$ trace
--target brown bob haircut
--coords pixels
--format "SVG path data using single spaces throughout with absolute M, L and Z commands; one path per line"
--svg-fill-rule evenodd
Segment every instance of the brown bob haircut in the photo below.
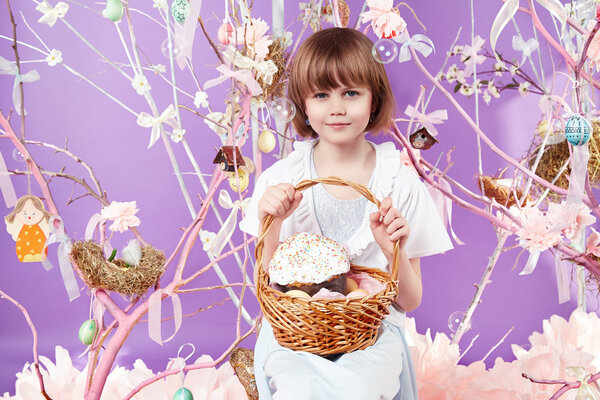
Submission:
M 318 137 L 317 133 L 310 126 L 306 125 L 305 100 L 309 96 L 318 91 L 326 91 L 335 89 L 341 86 L 351 87 L 356 86 L 369 88 L 372 93 L 372 116 L 365 130 L 375 132 L 386 131 L 390 129 L 395 111 L 395 100 L 384 66 L 373 57 L 372 53 L 373 43 L 366 35 L 354 29 L 348 28 L 330 28 L 316 32 L 303 42 L 293 60 L 289 78 L 288 97 L 294 104 L 296 108 L 296 113 L 292 122 L 298 134 L 303 137 Z

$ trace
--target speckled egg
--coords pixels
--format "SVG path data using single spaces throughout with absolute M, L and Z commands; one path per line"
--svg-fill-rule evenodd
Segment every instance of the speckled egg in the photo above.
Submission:
M 184 23 L 189 13 L 189 4 L 187 0 L 174 0 L 171 6 L 171 12 L 174 19 L 179 23 Z

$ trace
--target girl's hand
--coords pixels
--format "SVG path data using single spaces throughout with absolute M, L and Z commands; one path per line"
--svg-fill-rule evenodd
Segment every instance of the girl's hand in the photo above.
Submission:
M 283 183 L 268 187 L 258 203 L 258 216 L 261 223 L 267 214 L 273 215 L 276 220 L 283 220 L 293 213 L 300 203 L 302 199 L 302 192 L 294 190 L 294 186 L 288 183 Z
M 382 201 L 378 212 L 371 213 L 370 218 L 370 225 L 374 238 L 388 259 L 392 258 L 394 242 L 398 241 L 399 251 L 403 250 L 409 236 L 410 230 L 407 221 L 396 208 L 392 207 L 392 201 L 390 197 L 386 197 Z

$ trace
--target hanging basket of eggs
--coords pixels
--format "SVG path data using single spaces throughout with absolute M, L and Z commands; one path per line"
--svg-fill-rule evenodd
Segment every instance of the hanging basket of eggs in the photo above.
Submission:
M 293 350 L 304 351 L 322 356 L 350 352 L 368 347 L 376 341 L 378 330 L 383 320 L 389 312 L 388 308 L 396 298 L 398 293 L 397 285 L 390 276 L 397 276 L 399 265 L 398 246 L 394 246 L 394 260 L 391 274 L 376 268 L 371 268 L 351 264 L 350 271 L 354 273 L 365 273 L 385 286 L 384 290 L 367 296 L 341 299 L 328 299 L 293 296 L 271 287 L 268 274 L 263 267 L 263 251 L 265 234 L 272 225 L 273 217 L 268 214 L 263 221 L 262 232 L 256 245 L 257 275 L 256 287 L 258 300 L 263 314 L 272 327 L 274 335 L 280 345 Z M 380 203 L 366 186 L 346 181 L 337 177 L 305 180 L 297 184 L 295 189 L 301 191 L 320 183 L 352 187 L 373 203 L 379 208 Z

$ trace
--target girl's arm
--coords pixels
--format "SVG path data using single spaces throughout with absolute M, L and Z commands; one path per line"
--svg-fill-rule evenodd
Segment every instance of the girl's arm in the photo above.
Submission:
M 399 270 L 397 279 L 399 293 L 395 303 L 405 311 L 408 312 L 412 311 L 420 305 L 422 297 L 422 286 L 420 266 L 420 258 L 414 258 L 408 259 L 404 250 L 399 251 Z M 390 256 L 388 260 L 390 267 L 392 264 L 392 257 Z

